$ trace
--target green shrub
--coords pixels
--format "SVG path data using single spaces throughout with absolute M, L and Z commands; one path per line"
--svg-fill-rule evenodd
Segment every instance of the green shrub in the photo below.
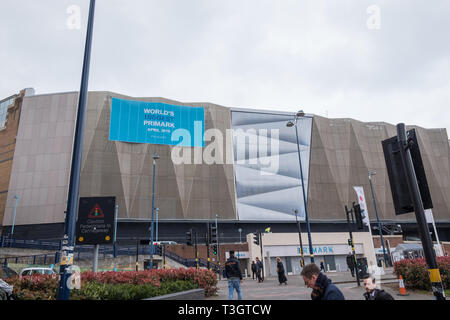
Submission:
M 113 284 L 94 282 L 89 282 L 82 286 L 81 290 L 72 290 L 71 299 L 76 300 L 138 300 L 188 290 L 197 288 L 193 281 L 185 280 L 178 280 L 172 281 L 163 282 L 159 288 L 151 284 L 133 285 L 135 284 Z
M 427 290 L 431 290 L 431 284 L 427 265 L 425 259 L 405 259 L 394 263 L 394 273 L 398 277 L 401 275 L 404 280 L 405 286 L 407 288 L 414 289 Z M 450 257 L 438 257 L 436 258 L 441 277 L 441 278 L 444 289 L 450 289 Z
M 81 272 L 81 289 L 75 289 L 71 290 L 71 299 L 78 300 L 94 300 L 105 299 L 120 300 L 141 299 L 198 288 L 204 288 L 206 297 L 217 293 L 217 279 L 214 273 L 208 270 L 201 270 L 180 268 L 176 269 L 117 272 Z M 5 280 L 14 287 L 14 293 L 18 300 L 56 300 L 58 284 L 58 277 L 54 275 L 32 275 L 34 276 L 18 277 Z

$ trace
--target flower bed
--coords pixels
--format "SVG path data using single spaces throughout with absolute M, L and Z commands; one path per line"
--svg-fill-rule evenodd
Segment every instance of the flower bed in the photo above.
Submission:
M 137 271 L 115 272 L 99 272 L 95 273 L 90 271 L 81 273 L 81 288 L 71 290 L 71 299 L 133 300 L 146 298 L 198 288 L 205 288 L 205 296 L 209 296 L 214 295 L 217 291 L 217 280 L 215 274 L 211 271 L 201 269 L 197 270 L 193 268 L 187 269 L 174 269 Z M 8 283 L 14 286 L 14 293 L 18 299 L 33 300 L 52 300 L 56 299 L 58 283 L 58 276 L 46 275 L 34 275 L 21 278 L 6 279 Z
M 394 273 L 398 278 L 401 274 L 406 288 L 414 289 L 427 290 L 431 290 L 431 284 L 425 259 L 405 259 L 394 263 Z M 442 282 L 445 290 L 450 288 L 450 257 L 437 257 L 436 259 L 441 276 Z

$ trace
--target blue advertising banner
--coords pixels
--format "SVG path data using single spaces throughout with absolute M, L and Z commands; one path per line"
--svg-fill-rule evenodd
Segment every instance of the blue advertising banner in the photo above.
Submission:
M 171 145 L 176 145 L 190 147 L 204 147 L 204 108 L 200 107 L 196 107 L 172 105 L 164 103 L 127 100 L 112 98 L 110 123 L 109 140 L 114 141 Z

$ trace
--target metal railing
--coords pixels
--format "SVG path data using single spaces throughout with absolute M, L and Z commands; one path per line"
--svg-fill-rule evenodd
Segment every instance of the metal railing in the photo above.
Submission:
M 0 263 L 6 264 L 11 263 L 38 264 L 55 264 L 59 263 L 60 252 L 62 244 L 62 240 L 58 239 L 42 240 L 30 240 L 12 239 L 2 236 L 0 239 L 0 247 L 18 248 L 57 251 L 54 253 L 50 253 L 33 255 L 0 257 Z M 150 255 L 150 245 L 139 245 L 138 249 L 135 244 L 123 244 L 117 243 L 115 249 L 113 245 L 100 245 L 99 252 L 99 256 L 105 259 L 117 256 L 136 256 L 136 252 L 139 255 Z M 77 260 L 86 259 L 92 259 L 94 255 L 94 245 L 79 245 L 74 247 L 74 256 Z M 166 250 L 165 255 L 170 259 L 187 267 L 196 267 L 196 263 L 195 259 L 185 259 L 172 252 Z M 215 263 L 210 261 L 210 268 L 218 273 L 223 270 Z M 199 262 L 199 267 L 208 267 L 208 262 L 200 257 Z M 160 255 L 162 254 L 158 246 L 153 246 L 155 255 Z

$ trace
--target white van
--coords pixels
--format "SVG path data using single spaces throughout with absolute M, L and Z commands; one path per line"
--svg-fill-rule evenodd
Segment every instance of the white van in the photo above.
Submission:
M 46 267 L 32 267 L 28 268 L 22 269 L 19 275 L 22 276 L 28 276 L 38 274 L 45 274 L 49 275 L 56 274 L 56 273 L 54 270 L 54 269 Z

